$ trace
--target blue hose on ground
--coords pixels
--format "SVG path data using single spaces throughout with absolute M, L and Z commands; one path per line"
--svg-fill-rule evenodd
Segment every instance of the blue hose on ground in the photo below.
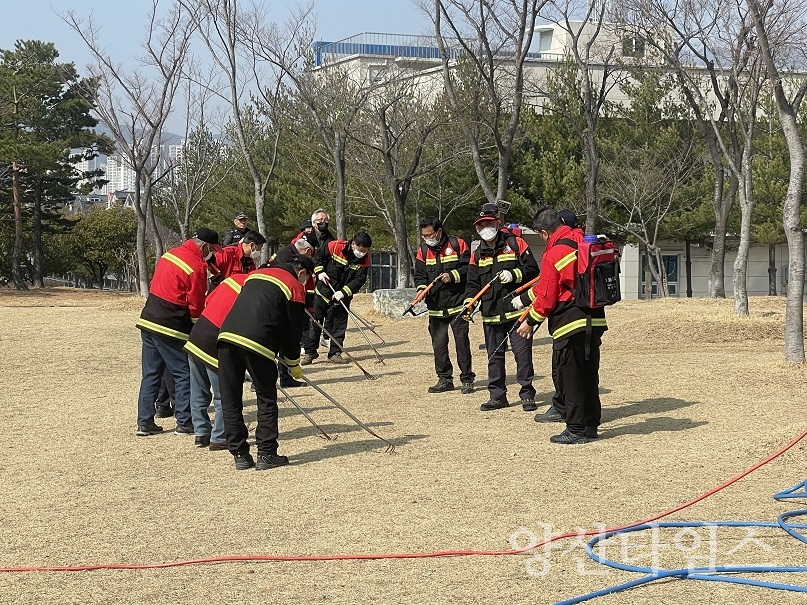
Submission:
M 664 522 L 648 523 L 602 533 L 589 541 L 586 546 L 586 553 L 590 559 L 602 565 L 619 570 L 645 574 L 644 577 L 559 602 L 555 605 L 571 605 L 629 589 L 662 579 L 671 578 L 723 582 L 772 589 L 807 593 L 807 586 L 769 582 L 761 580 L 725 575 L 743 573 L 807 573 L 807 567 L 761 566 L 746 565 L 701 567 L 693 567 L 670 570 L 637 566 L 610 560 L 594 552 L 594 547 L 600 542 L 620 534 L 664 528 L 721 527 L 750 527 L 781 528 L 793 537 L 807 544 L 807 537 L 796 530 L 807 529 L 807 524 L 791 524 L 786 521 L 792 517 L 807 516 L 807 510 L 797 510 L 780 514 L 775 523 L 769 522 L 718 521 L 714 522 Z M 773 496 L 778 500 L 797 498 L 807 498 L 807 480 Z

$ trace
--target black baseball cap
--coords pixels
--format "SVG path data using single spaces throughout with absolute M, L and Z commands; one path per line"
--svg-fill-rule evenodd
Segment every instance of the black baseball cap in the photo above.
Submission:
M 571 210 L 565 209 L 561 209 L 558 213 L 560 219 L 563 224 L 572 228 L 578 227 L 578 220 L 575 214 Z
M 500 218 L 499 213 L 499 208 L 497 204 L 493 203 L 486 203 L 482 205 L 482 206 L 473 224 L 475 225 L 480 222 L 488 220 L 496 220 Z
M 305 268 L 309 275 L 313 275 L 315 266 L 313 259 L 305 255 L 296 254 L 292 257 L 292 261 L 298 262 Z
M 312 222 L 310 218 L 305 218 L 301 223 L 301 230 L 304 230 L 309 228 L 313 228 Z
M 244 219 L 249 218 L 244 210 L 238 212 L 234 215 L 233 219 Z
M 199 240 L 212 245 L 217 248 L 219 248 L 219 237 L 217 232 L 211 229 L 207 228 L 201 228 L 196 231 L 195 238 Z

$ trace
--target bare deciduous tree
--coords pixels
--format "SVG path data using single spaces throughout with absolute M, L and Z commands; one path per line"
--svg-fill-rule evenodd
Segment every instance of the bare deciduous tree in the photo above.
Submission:
M 681 89 L 698 119 L 712 158 L 716 178 L 713 204 L 715 211 L 715 240 L 710 277 L 713 296 L 722 293 L 725 232 L 731 200 L 723 195 L 723 171 L 728 171 L 731 179 L 728 195 L 737 194 L 741 209 L 740 243 L 733 270 L 734 307 L 738 315 L 748 315 L 748 301 L 746 279 L 751 233 L 751 214 L 753 209 L 752 164 L 754 131 L 759 100 L 765 77 L 761 56 L 752 33 L 752 23 L 743 8 L 732 0 L 727 0 L 707 5 L 688 1 L 674 8 L 661 0 L 649 0 L 637 9 L 637 22 L 642 25 L 635 33 L 645 39 L 676 71 Z
M 253 37 L 253 50 L 256 55 L 272 63 L 282 71 L 292 84 L 299 106 L 304 107 L 327 152 L 322 156 L 326 158 L 334 174 L 334 214 L 337 238 L 345 239 L 347 185 L 346 180 L 346 152 L 357 117 L 375 88 L 364 69 L 349 69 L 335 61 L 331 62 L 326 51 L 319 54 L 326 57 L 317 67 L 313 64 L 311 47 L 314 37 L 314 21 L 311 5 L 294 10 L 283 28 L 266 31 L 265 35 Z
M 216 136 L 211 130 L 211 124 L 221 126 L 222 121 L 211 118 L 211 111 L 208 107 L 212 89 L 207 83 L 210 79 L 204 78 L 197 69 L 194 75 L 184 78 L 185 90 L 185 129 L 186 137 L 183 142 L 181 154 L 170 167 L 166 178 L 159 189 L 159 199 L 169 208 L 183 239 L 187 239 L 191 219 L 210 192 L 225 180 L 236 165 L 230 155 L 224 153 L 226 144 L 220 137 L 222 127 Z
M 149 12 L 148 28 L 142 46 L 145 54 L 138 58 L 136 67 L 127 69 L 114 61 L 103 48 L 98 27 L 91 18 L 84 21 L 72 10 L 62 17 L 79 35 L 93 56 L 93 62 L 87 66 L 89 76 L 97 82 L 98 87 L 95 96 L 89 99 L 101 119 L 109 128 L 122 156 L 136 174 L 136 178 L 133 207 L 138 220 L 137 247 L 139 290 L 141 296 L 147 296 L 149 288 L 149 272 L 146 247 L 146 231 L 148 223 L 152 223 L 158 256 L 162 254 L 162 244 L 153 214 L 153 190 L 161 157 L 163 131 L 174 102 L 189 49 L 191 32 L 187 13 L 178 6 L 173 6 L 165 17 L 158 17 L 158 0 L 153 0 Z
M 266 235 L 265 194 L 278 162 L 278 150 L 283 121 L 281 117 L 285 104 L 287 94 L 283 80 L 285 74 L 255 51 L 255 43 L 273 31 L 279 38 L 283 36 L 276 24 L 270 21 L 262 8 L 254 3 L 242 9 L 237 0 L 201 0 L 197 2 L 178 0 L 180 4 L 193 13 L 196 28 L 214 63 L 220 70 L 225 81 L 223 89 L 216 92 L 231 106 L 233 117 L 232 135 L 246 163 L 253 182 L 254 201 L 258 231 Z M 261 141 L 268 136 L 271 142 L 265 155 L 260 150 L 266 147 Z M 295 27 L 289 23 L 289 32 L 293 32 Z
M 398 69 L 390 69 L 382 78 L 383 82 L 369 100 L 362 116 L 364 128 L 358 132 L 357 140 L 369 153 L 369 157 L 358 162 L 356 168 L 364 174 L 360 187 L 365 191 L 367 200 L 376 208 L 389 227 L 394 237 L 398 254 L 398 287 L 410 287 L 412 274 L 412 257 L 408 240 L 407 207 L 414 180 L 436 168 L 433 162 L 423 163 L 424 155 L 436 130 L 446 123 L 447 116 L 429 90 L 420 86 L 411 73 L 407 74 Z M 386 186 L 386 191 L 380 190 L 373 185 L 367 186 L 367 182 L 382 181 Z M 375 171 L 379 159 L 382 167 Z
M 443 77 L 447 98 L 454 115 L 470 146 L 472 161 L 483 193 L 489 202 L 507 201 L 511 149 L 516 135 L 524 96 L 525 63 L 532 43 L 536 19 L 546 0 L 509 0 L 505 2 L 480 2 L 472 0 L 416 0 L 417 6 L 433 21 L 436 41 L 442 57 Z M 497 153 L 496 177 L 492 179 L 484 160 L 483 147 L 488 136 L 492 137 Z M 473 73 L 474 91 L 463 90 L 455 69 L 458 62 L 468 62 Z
M 788 244 L 789 263 L 788 270 L 788 283 L 784 332 L 786 361 L 790 363 L 805 363 L 803 319 L 804 272 L 804 239 L 800 216 L 800 207 L 804 177 L 804 147 L 797 126 L 797 115 L 807 89 L 807 80 L 802 76 L 787 79 L 787 71 L 795 66 L 803 71 L 807 62 L 807 41 L 804 33 L 807 29 L 807 6 L 803 1 L 787 1 L 775 4 L 770 0 L 747 0 L 750 16 L 758 39 L 768 76 L 773 85 L 776 104 L 783 134 L 787 143 L 790 161 L 790 176 L 783 211 L 783 223 Z
M 608 4 L 604 2 L 590 2 L 585 5 L 575 0 L 561 0 L 547 3 L 540 15 L 558 26 L 556 33 L 566 37 L 565 58 L 549 70 L 546 81 L 537 80 L 531 83 L 535 88 L 536 93 L 549 99 L 555 112 L 563 115 L 580 140 L 586 169 L 585 201 L 586 205 L 586 220 L 585 229 L 587 233 L 596 233 L 599 208 L 598 191 L 600 160 L 597 137 L 598 126 L 603 115 L 603 110 L 611 90 L 618 85 L 621 71 L 616 60 L 616 42 L 613 31 L 605 31 Z

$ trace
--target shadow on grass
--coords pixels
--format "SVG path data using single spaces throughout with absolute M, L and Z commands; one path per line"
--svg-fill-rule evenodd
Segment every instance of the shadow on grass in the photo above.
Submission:
M 687 418 L 684 419 L 661 416 L 646 419 L 642 421 L 627 425 L 613 428 L 606 427 L 602 435 L 603 438 L 613 437 L 621 435 L 645 435 L 660 432 L 677 432 L 691 429 L 708 424 L 708 421 L 697 421 Z
M 355 424 L 339 423 L 318 423 L 319 426 L 335 440 L 330 442 L 326 440 L 322 439 L 323 443 L 328 444 L 338 440 L 340 435 L 345 434 L 364 431 L 361 427 Z M 283 431 L 281 427 L 280 441 L 306 438 L 319 435 L 317 431 L 309 422 L 307 424 L 288 431 Z M 369 422 L 365 424 L 371 428 L 381 436 L 385 437 L 382 432 L 375 430 L 378 427 L 391 426 L 392 422 L 384 421 L 386 422 Z
M 619 406 L 609 406 L 603 409 L 603 423 L 617 422 L 627 419 L 634 415 L 649 415 L 650 417 L 639 421 L 610 428 L 606 426 L 603 437 L 609 437 L 621 435 L 644 435 L 659 432 L 677 432 L 691 429 L 706 425 L 708 421 L 696 421 L 689 418 L 677 418 L 659 415 L 688 407 L 700 403 L 674 398 L 653 398 L 635 402 L 628 402 Z
M 352 376 L 311 380 L 319 386 L 327 384 L 348 383 L 375 383 L 376 381 L 367 379 L 363 374 L 359 374 Z M 385 366 L 378 364 L 372 364 L 366 367 L 363 363 L 363 366 L 367 372 L 381 380 L 388 377 L 404 374 L 404 371 L 382 371 Z M 294 392 L 300 391 L 304 388 L 299 389 L 294 389 Z M 295 393 L 291 393 L 293 397 Z
M 329 442 L 323 441 L 323 447 L 290 457 L 290 463 L 296 465 L 311 463 L 343 456 L 353 455 L 369 451 L 377 452 L 382 455 L 395 455 L 384 453 L 387 445 L 379 439 L 370 438 L 359 441 L 341 441 L 337 440 Z M 429 435 L 406 435 L 389 440 L 395 445 L 397 450 L 416 440 L 427 438 Z M 281 434 L 281 450 L 283 436 Z M 384 438 L 385 436 L 379 433 Z
M 614 418 L 623 418 L 634 415 L 641 414 L 655 414 L 669 412 L 698 404 L 700 402 L 687 401 L 675 398 L 653 398 L 635 402 L 625 402 L 623 405 L 603 407 L 603 415 L 609 419 Z

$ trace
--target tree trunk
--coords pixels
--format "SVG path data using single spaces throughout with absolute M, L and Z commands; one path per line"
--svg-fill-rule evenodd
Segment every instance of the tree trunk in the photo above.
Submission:
M 652 283 L 653 279 L 652 266 L 652 258 L 649 249 L 646 247 L 644 251 L 645 257 L 645 262 L 644 281 L 645 285 L 644 294 L 644 300 L 649 301 L 652 299 Z
M 666 264 L 665 265 L 662 252 L 659 248 L 655 248 L 654 252 L 655 260 L 655 266 L 659 269 L 656 278 L 658 284 L 659 296 L 663 298 L 668 298 L 669 296 L 668 280 Z
M 768 296 L 777 296 L 776 276 L 777 272 L 776 265 L 776 244 L 769 244 L 769 265 L 768 269 L 769 283 L 769 289 Z
M 38 176 L 35 181 L 34 214 L 33 270 L 32 277 L 34 285 L 44 289 L 44 284 L 42 268 L 42 180 Z
M 29 290 L 22 276 L 21 266 L 23 251 L 23 236 L 22 213 L 20 171 L 18 163 L 15 160 L 12 164 L 12 193 L 15 233 L 12 260 L 12 278 L 14 285 L 17 290 Z
M 139 293 L 141 297 L 146 298 L 149 292 L 149 280 L 148 261 L 146 244 L 147 212 L 143 210 L 141 199 L 141 187 L 139 179 L 135 184 L 134 206 L 137 218 L 136 251 L 137 256 L 138 284 Z
M 741 216 L 740 240 L 733 268 L 734 312 L 739 316 L 749 316 L 749 307 L 747 287 L 747 265 L 751 234 L 751 217 L 753 201 L 746 189 L 742 188 L 738 191 L 740 196 Z
M 786 361 L 790 363 L 805 363 L 803 319 L 805 255 L 804 254 L 804 238 L 800 218 L 801 193 L 804 179 L 804 151 L 797 128 L 794 113 L 782 111 L 780 102 L 780 119 L 789 150 L 791 172 L 783 212 L 783 223 L 788 245 L 788 282 L 784 333 Z
M 256 213 L 256 219 L 258 230 L 261 235 L 266 235 L 266 225 L 264 213 L 264 195 L 265 191 L 261 180 L 254 181 L 254 202 Z M 261 259 L 261 264 L 265 263 L 268 256 L 268 250 L 269 246 L 265 246 L 262 250 Z
M 335 170 L 335 204 L 336 238 L 342 240 L 346 239 L 345 209 L 346 189 L 345 150 L 345 141 L 340 133 L 336 133 L 333 150 L 333 159 Z
M 156 258 L 160 258 L 165 252 L 163 241 L 158 226 L 158 220 L 154 211 L 153 204 L 153 199 L 151 193 L 151 187 L 147 184 L 145 188 L 146 208 L 146 214 L 149 219 L 153 232 L 153 238 Z
M 728 217 L 738 186 L 738 182 L 736 178 L 731 179 L 728 194 L 724 196 L 724 187 L 725 179 L 719 151 L 715 150 L 717 158 L 711 153 L 714 170 L 715 185 L 712 200 L 715 217 L 715 224 L 712 253 L 708 282 L 709 296 L 713 298 L 725 298 L 725 246 Z
M 393 192 L 395 213 L 394 220 L 395 225 L 394 234 L 398 258 L 397 261 L 397 288 L 408 288 L 412 282 L 410 255 L 407 236 L 405 205 L 407 193 Z
M 598 201 L 597 200 L 597 187 L 599 167 L 599 159 L 597 155 L 596 143 L 593 130 L 591 130 L 587 133 L 586 140 L 586 147 L 585 151 L 586 159 L 586 213 L 585 234 L 595 234 L 597 226 Z
M 687 298 L 692 298 L 693 294 L 692 285 L 692 281 L 691 268 L 692 264 L 691 257 L 691 242 L 687 239 L 685 242 L 685 259 L 686 281 L 686 294 Z

